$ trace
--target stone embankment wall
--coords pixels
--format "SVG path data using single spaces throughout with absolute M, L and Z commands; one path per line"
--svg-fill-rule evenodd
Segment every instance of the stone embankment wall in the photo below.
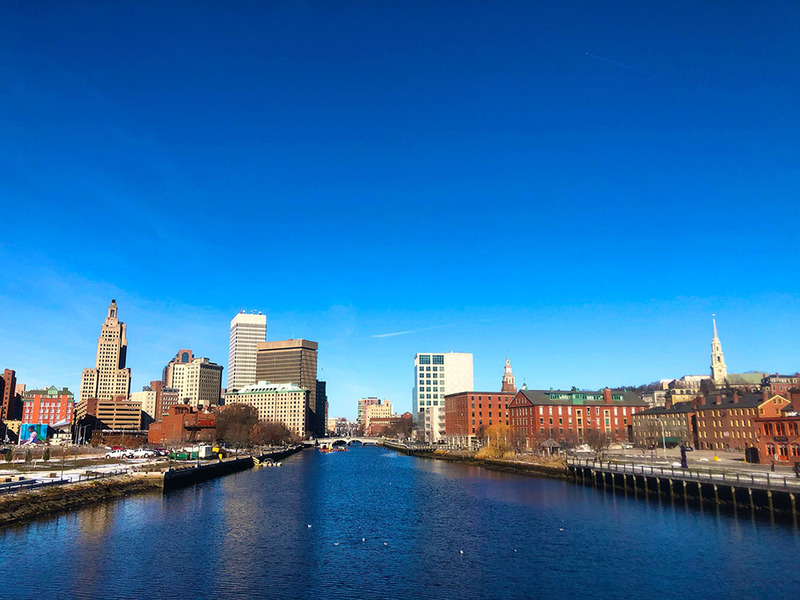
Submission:
M 571 479 L 565 463 L 551 460 L 539 462 L 508 459 L 482 459 L 459 453 L 445 453 L 426 451 L 417 452 L 413 449 L 407 448 L 400 444 L 384 443 L 385 447 L 418 457 L 423 458 L 441 460 L 462 464 L 478 466 L 493 470 L 523 475 L 559 479 Z
M 145 477 L 121 476 L 111 478 L 15 493 L 0 497 L 0 527 L 15 523 L 65 512 L 147 491 L 161 491 L 162 481 L 161 477 Z

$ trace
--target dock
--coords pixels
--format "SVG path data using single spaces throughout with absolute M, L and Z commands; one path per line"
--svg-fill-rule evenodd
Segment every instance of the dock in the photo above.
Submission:
M 791 475 L 766 472 L 746 472 L 718 470 L 710 468 L 684 468 L 672 466 L 655 466 L 586 459 L 570 458 L 567 462 L 567 471 L 576 482 L 643 498 L 655 497 L 695 504 L 726 507 L 736 510 L 744 509 L 755 513 L 792 520 L 796 525 L 798 518 L 798 497 L 800 493 L 800 479 Z

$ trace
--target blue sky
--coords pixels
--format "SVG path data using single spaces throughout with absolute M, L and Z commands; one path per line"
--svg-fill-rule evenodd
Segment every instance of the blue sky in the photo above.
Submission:
M 180 347 L 227 365 L 229 320 L 243 307 L 268 314 L 268 338 L 306 337 L 320 342 L 320 377 L 328 381 L 331 415 L 355 416 L 357 398 L 377 394 L 408 410 L 415 352 L 452 350 L 474 353 L 476 389 L 498 389 L 507 354 L 519 382 L 538 387 L 626 385 L 708 371 L 712 312 L 716 313 L 729 370 L 799 370 L 800 290 L 794 229 L 798 220 L 800 56 L 800 6 L 795 2 L 745 3 L 649 2 L 306 2 L 0 2 L 0 368 L 13 368 L 28 386 L 65 385 L 77 392 L 81 368 L 93 366 L 97 337 L 109 300 L 115 297 L 127 329 L 134 390 L 155 378 Z

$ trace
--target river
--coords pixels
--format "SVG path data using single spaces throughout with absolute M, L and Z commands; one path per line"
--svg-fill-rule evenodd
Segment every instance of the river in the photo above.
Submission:
M 163 495 L 142 495 L 0 531 L 0 582 L 2 598 L 154 599 L 299 598 L 448 598 L 571 598 L 638 599 L 661 598 L 797 598 L 799 583 L 800 534 L 790 526 L 621 496 L 567 482 L 503 474 L 479 468 L 405 456 L 381 448 L 367 447 L 327 455 L 308 450 L 286 459 L 281 467 L 248 471 Z

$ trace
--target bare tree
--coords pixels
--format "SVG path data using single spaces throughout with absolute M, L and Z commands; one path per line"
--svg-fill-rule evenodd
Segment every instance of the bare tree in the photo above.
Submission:
M 246 445 L 249 441 L 249 434 L 253 427 L 258 421 L 258 414 L 256 408 L 252 406 L 244 404 L 232 404 L 224 407 L 217 414 L 216 421 L 217 439 L 230 444 Z

